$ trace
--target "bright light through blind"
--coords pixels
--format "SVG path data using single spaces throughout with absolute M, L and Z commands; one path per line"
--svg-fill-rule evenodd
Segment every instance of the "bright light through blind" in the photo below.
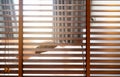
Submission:
M 53 17 L 51 17 L 53 14 L 53 12 L 49 10 L 53 10 L 53 6 L 37 6 L 37 4 L 39 5 L 43 4 L 47 4 L 52 5 L 53 3 L 53 1 L 51 0 L 35 0 L 34 2 L 32 1 L 25 0 L 24 3 L 30 5 L 28 4 L 33 4 L 33 6 L 25 6 L 23 7 L 25 11 L 23 12 L 25 16 L 24 19 L 25 21 L 24 26 L 26 27 L 30 27 L 28 26 L 33 27 L 31 26 L 37 27 L 35 28 L 24 28 L 24 32 L 32 32 L 30 31 L 35 32 L 47 32 L 45 31 L 49 32 L 53 32 L 52 29 L 52 28 L 36 28 L 38 27 L 51 27 L 53 25 L 52 20 L 53 22 Z M 35 34 L 24 34 L 24 37 L 28 37 L 28 38 L 32 36 L 33 38 L 36 37 L 53 37 L 53 35 L 51 34 L 44 34 L 40 33 L 42 34 L 37 33 Z M 44 42 L 44 40 L 33 40 L 33 42 Z M 45 10 L 47 11 L 44 11 Z
M 23 61 L 24 67 L 24 76 L 35 76 L 44 77 L 49 76 L 60 77 L 62 76 L 67 77 L 71 76 L 78 77 L 84 77 L 85 75 L 85 62 L 84 64 L 85 56 L 85 44 L 84 44 L 86 40 L 84 39 L 85 37 L 85 0 L 34 0 L 34 3 L 32 0 L 32 2 L 28 0 L 24 0 L 24 12 L 23 10 L 24 16 L 24 52 L 23 50 L 24 56 L 24 63 Z
M 120 1 L 118 0 L 92 0 L 91 13 L 91 18 L 92 16 L 94 21 L 91 24 L 91 77 L 119 77 L 120 75 Z

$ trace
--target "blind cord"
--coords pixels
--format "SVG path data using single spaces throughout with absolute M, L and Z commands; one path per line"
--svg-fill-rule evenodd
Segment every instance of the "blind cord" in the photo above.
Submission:
M 85 59 L 85 55 L 84 51 L 85 53 L 84 48 L 83 44 L 84 45 L 83 40 L 82 39 L 82 41 L 81 45 L 82 43 L 81 47 L 82 51 L 82 55 L 83 67 L 83 73 L 84 71 L 83 75 L 86 76 L 86 64 Z M 83 6 L 82 10 L 84 10 L 85 6 L 84 8 L 85 1 L 83 0 L 82 1 L 81 3 L 83 4 L 82 8 Z M 83 38 L 84 38 L 82 34 L 81 36 Z M 82 31 L 83 32 L 84 32 L 83 28 Z

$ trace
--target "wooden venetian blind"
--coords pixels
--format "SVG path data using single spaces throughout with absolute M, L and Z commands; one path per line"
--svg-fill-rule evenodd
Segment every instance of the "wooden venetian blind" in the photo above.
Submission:
M 86 6 L 86 0 L 36 0 L 32 1 L 28 0 L 23 0 L 23 17 L 24 21 L 23 30 L 23 44 L 24 42 L 23 51 L 24 54 L 23 59 L 23 76 L 26 77 L 82 77 L 86 76 L 85 73 L 85 50 L 86 46 L 85 45 L 86 41 L 85 36 L 86 38 L 86 16 L 85 18 L 86 13 L 86 9 L 85 4 Z
M 89 17 L 90 7 L 90 0 L 0 0 L 0 76 L 3 77 L 120 77 L 120 35 L 119 37 L 120 32 L 119 28 L 120 28 L 120 0 L 91 0 L 91 18 Z M 90 18 L 91 20 L 91 28 L 89 25 Z M 89 40 L 89 35 L 91 36 Z M 89 34 L 89 30 L 91 31 Z M 90 50 L 89 48 L 90 45 Z M 90 61 L 89 60 L 90 57 Z M 90 66 L 89 65 L 90 62 Z
M 89 38 L 90 33 L 89 32 L 89 24 L 90 19 L 89 15 L 90 9 L 88 9 L 90 0 L 33 0 L 0 0 L 0 76 L 3 77 L 60 77 L 115 77 L 119 77 L 120 67 L 120 54 L 119 49 L 120 51 L 119 44 L 120 43 L 119 30 L 120 26 L 119 21 L 120 21 L 119 17 L 120 7 L 119 9 L 120 1 L 118 0 L 91 0 L 91 41 Z M 89 62 L 89 42 L 90 41 L 91 48 L 90 55 L 91 59 Z M 88 66 L 90 62 L 91 67 Z M 19 28 L 19 33 L 18 31 Z
M 17 2 L 16 2 L 12 0 L 0 0 L 0 77 L 8 77 L 12 76 L 10 77 L 18 76 L 18 57 L 17 59 L 18 54 L 18 1 L 16 0 Z
M 120 75 L 120 35 L 119 37 L 120 32 L 119 28 L 120 28 L 120 0 L 91 0 L 91 18 L 89 17 L 90 8 L 90 0 L 33 0 L 0 0 L 0 76 L 3 77 L 119 77 Z M 91 28 L 89 25 L 90 18 L 91 20 Z M 89 40 L 89 35 L 91 36 Z M 89 34 L 89 30 L 91 31 Z M 89 48 L 90 45 L 90 50 Z M 90 57 L 90 61 L 89 60 Z M 90 66 L 89 65 L 90 62 Z
M 120 75 L 120 1 L 118 0 L 92 0 L 91 11 L 91 16 L 93 19 L 92 23 L 91 24 L 91 70 L 91 77 L 119 77 Z

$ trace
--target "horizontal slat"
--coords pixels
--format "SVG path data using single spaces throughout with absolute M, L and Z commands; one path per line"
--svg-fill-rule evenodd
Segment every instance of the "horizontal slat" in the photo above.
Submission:
M 84 57 L 86 55 L 84 54 L 42 54 L 36 53 L 38 54 L 24 54 L 24 57 Z M 120 54 L 92 54 L 89 56 L 94 57 L 115 57 L 113 58 L 117 57 L 120 57 Z M 1 57 L 17 57 L 19 55 L 17 54 L 0 54 Z
M 24 29 L 34 28 L 32 29 L 37 28 L 38 30 L 38 28 L 42 29 L 40 28 L 44 28 L 57 29 L 65 29 L 63 28 L 68 29 L 85 29 L 85 25 L 84 27 L 76 26 L 78 27 L 73 26 L 69 27 L 71 26 L 64 27 L 66 26 L 59 26 L 61 27 L 57 26 L 24 26 Z
M 61 9 L 62 10 L 38 10 L 34 9 L 36 10 L 23 9 L 23 11 L 35 11 L 33 12 L 37 11 L 41 12 L 40 11 L 44 12 L 42 11 L 49 12 L 54 12 L 52 11 L 57 12 L 55 11 L 59 12 L 58 11 L 62 12 L 66 11 Z M 72 12 L 70 11 L 75 12 L 85 12 L 85 10 L 70 10 L 72 9 L 68 10 L 70 9 L 66 10 L 68 12 Z M 18 10 L 0 10 L 1 12 L 4 11 L 10 12 L 13 11 L 20 11 Z
M 44 43 L 24 43 L 24 46 L 28 46 L 41 45 L 57 45 L 55 46 L 59 45 L 63 46 L 68 45 L 73 45 L 77 43 L 66 44 L 64 43 L 53 43 L 55 42 L 51 43 L 46 43 L 42 42 Z M 18 43 L 0 43 L 0 45 L 10 45 L 8 46 L 13 45 L 11 46 L 15 45 L 18 45 Z M 85 43 L 79 43 L 79 45 L 85 45 Z M 79 42 L 81 42 L 80 40 Z
M 24 32 L 24 34 L 85 34 L 87 32 L 54 32 L 56 33 L 52 32 Z M 116 35 L 120 34 L 120 32 L 91 32 L 91 34 L 104 35 Z M 16 32 L 9 32 L 9 34 L 14 34 L 12 33 L 17 34 L 17 32 Z M 1 34 L 5 34 L 6 33 L 7 35 L 7 32 L 0 32 Z
M 9 57 L 14 57 L 19 55 L 17 54 L 12 54 L 8 53 L 10 54 L 6 53 L 8 54 L 0 54 L 0 57 L 4 57 L 8 56 Z
M 35 50 L 39 52 L 40 51 L 62 51 L 60 52 L 69 51 L 79 51 L 80 52 L 86 50 L 83 48 L 84 49 L 80 48 L 54 48 L 56 49 L 50 48 L 39 48 L 41 49 L 37 49 Z M 29 49 L 29 48 L 28 47 L 28 49 Z
M 62 38 L 51 38 L 45 37 L 47 38 L 39 37 L 24 37 L 24 40 L 83 40 L 84 39 L 85 41 L 85 38 L 67 38 L 69 37 L 64 38 L 60 37 Z
M 91 4 L 92 7 L 99 6 L 120 6 L 120 4 Z M 113 0 L 113 1 L 114 1 L 115 0 Z
M 24 45 L 28 46 L 41 45 L 42 46 L 47 45 L 51 46 L 49 45 L 61 45 L 64 46 L 68 44 L 60 43 L 61 44 L 57 43 L 52 42 L 54 43 L 50 42 L 52 43 L 47 42 L 49 43 L 42 42 L 44 43 L 33 43 L 35 44 L 31 43 L 24 43 Z M 100 42 L 102 43 L 90 43 L 91 46 L 120 46 L 120 44 L 118 43 L 104 43 Z M 19 43 L 1 43 L 0 45 L 17 45 Z M 86 43 L 82 43 L 79 45 L 84 45 L 85 47 Z M 74 44 L 74 43 L 73 42 L 73 44 Z M 72 44 L 71 43 L 71 45 L 72 45 Z
M 24 57 L 30 57 L 28 56 L 35 57 L 66 57 L 64 58 L 71 57 L 84 57 L 86 56 L 81 54 L 75 55 L 68 55 L 68 54 L 66 55 L 62 54 L 62 55 L 57 54 L 59 55 L 54 55 L 48 54 L 50 55 L 43 54 L 45 55 L 42 54 L 40 55 L 24 55 Z M 93 57 L 97 57 L 95 58 L 100 57 L 110 57 L 108 58 L 112 57 L 116 58 L 114 57 L 120 57 L 120 54 L 116 55 L 117 54 L 113 55 L 109 55 L 111 54 L 103 55 L 104 54 L 101 55 L 96 54 L 92 55 L 89 56 Z
M 11 75 L 7 76 L 3 75 L 0 75 L 0 76 L 5 77 L 3 76 L 8 77 L 19 77 L 17 76 Z M 16 75 L 16 74 L 15 73 L 15 75 Z
M 120 21 L 95 21 L 92 23 L 119 23 Z
M 36 70 L 34 71 L 32 70 L 27 70 L 29 71 L 24 71 L 24 74 L 83 74 L 85 72 L 83 71 L 40 71 Z M 17 74 L 18 72 L 19 71 L 12 70 L 8 73 L 13 74 Z M 4 71 L 0 71 L 2 73 L 4 73 Z
M 87 40 L 84 38 L 47 38 L 49 37 L 45 38 L 41 37 L 42 38 L 37 37 L 33 38 L 35 37 L 24 37 L 24 40 L 59 40 L 57 39 L 62 40 Z M 112 40 L 119 40 L 120 38 L 114 37 L 109 38 L 107 37 L 102 37 L 98 38 L 94 37 L 95 38 L 91 37 L 91 40 L 109 40 L 107 41 Z M 8 40 L 6 39 L 11 40 L 18 40 L 18 38 L 16 37 L 12 38 L 0 38 L 0 40 L 4 40 L 4 39 Z
M 61 52 L 64 51 L 82 51 L 83 50 L 84 51 L 86 49 L 36 49 L 38 50 L 31 48 L 25 48 L 24 51 L 33 51 L 31 52 L 36 51 L 36 52 L 45 51 L 52 51 L 52 52 L 61 51 Z M 91 51 L 95 51 L 108 52 L 119 52 L 120 50 L 120 48 L 111 48 L 107 47 L 109 48 L 101 48 L 103 49 L 99 48 L 100 49 L 96 48 L 92 48 Z M 0 48 L 1 51 L 5 50 L 9 50 L 16 51 L 19 49 L 15 48 L 7 48 L 9 49 Z M 55 51 L 53 51 L 53 50 L 54 50 Z
M 30 69 L 35 68 L 83 68 L 85 66 L 81 65 L 25 65 L 22 67 L 27 68 L 32 68 Z M 107 68 L 109 69 L 114 68 L 112 69 L 118 68 L 116 69 L 120 68 L 120 66 L 118 65 L 91 65 L 91 68 L 104 68 L 108 69 Z M 9 65 L 10 68 L 17 68 L 19 66 L 15 65 Z M 4 68 L 6 66 L 4 65 L 0 65 L 1 68 Z
M 120 74 L 120 71 L 91 71 L 91 74 Z
M 32 39 L 32 40 L 30 39 L 30 40 L 27 40 L 24 42 L 24 46 L 35 46 L 35 45 L 42 45 L 43 46 L 43 45 L 49 45 L 50 46 L 50 45 L 60 45 L 60 46 L 65 46 L 66 45 L 66 46 L 72 46 L 73 45 L 73 46 L 77 46 L 75 44 L 78 44 L 79 47 L 80 45 L 85 45 L 85 43 L 82 43 L 83 40 L 80 39 L 78 38 L 76 41 L 75 39 L 68 39 L 72 41 L 75 41 L 75 42 L 70 42 L 68 43 L 67 41 L 66 43 L 55 43 L 55 42 L 51 42 L 51 43 L 48 42 L 47 44 L 44 40 L 43 42 L 38 42 L 38 43 L 36 43 L 35 42 L 33 43 L 34 40 Z M 1 41 L 2 41 L 1 44 L 0 44 L 2 47 L 3 45 L 15 46 L 15 45 L 18 45 L 18 43 L 17 40 L 13 40 L 13 41 L 12 40 L 6 40 L 5 38 L 4 40 L 0 40 Z M 56 39 L 56 41 L 62 40 L 61 41 L 65 39 Z M 52 41 L 52 40 L 46 40 L 46 41 Z M 30 41 L 28 42 L 28 41 Z M 42 41 L 42 40 L 41 40 Z M 85 40 L 84 40 L 85 41 Z M 6 41 L 7 41 L 7 42 Z M 5 43 L 6 42 L 6 43 Z M 33 43 L 33 44 L 32 44 Z
M 37 62 L 35 63 L 39 62 L 52 63 L 50 62 L 55 63 L 61 63 L 61 62 L 65 63 L 63 62 L 67 63 L 71 62 L 75 63 L 79 63 L 80 61 L 80 63 L 84 61 L 82 60 L 67 60 L 63 59 L 59 60 L 61 59 L 57 60 L 53 59 L 47 60 L 48 59 L 40 60 L 35 59 L 37 60 L 25 59 L 24 58 L 24 62 L 28 62 L 32 63 Z M 91 63 L 101 63 L 99 62 L 104 63 L 120 63 L 120 60 L 91 60 Z M 18 60 L 14 59 L 6 59 L 7 62 L 18 62 Z M 4 60 L 2 59 L 0 59 L 0 62 L 4 62 Z
M 22 67 L 27 68 L 32 68 L 30 69 L 35 68 L 84 68 L 84 66 L 82 65 L 52 65 L 48 64 L 50 65 L 25 65 Z M 118 65 L 91 65 L 91 68 L 104 68 L 109 69 L 114 68 L 112 69 L 119 68 L 120 68 L 120 66 Z M 19 66 L 15 65 L 9 65 L 10 68 L 17 68 Z M 6 66 L 4 65 L 0 65 L 1 68 L 4 68 Z
M 120 63 L 120 60 L 91 60 L 91 63 Z
M 18 40 L 18 37 L 9 37 L 11 38 L 0 37 L 0 40 L 6 40 L 4 39 L 9 40 Z
M 120 57 L 120 54 L 91 54 L 90 57 L 97 57 L 95 58 L 99 57 L 103 58 L 104 57 L 115 57 L 113 58 L 118 57 Z
M 100 42 L 102 43 L 92 43 L 89 45 L 94 46 L 120 46 L 120 44 L 118 43 L 104 43 Z
M 85 77 L 80 75 L 81 76 L 77 75 L 79 76 L 74 75 L 76 76 L 68 76 L 70 75 L 66 76 L 68 75 L 64 76 L 65 75 L 61 76 L 56 75 L 52 76 L 38 76 L 41 77 Z M 30 75 L 26 76 L 28 75 L 24 76 L 25 77 L 39 77 L 37 76 L 28 76 Z
M 47 63 L 51 62 L 55 63 L 53 62 L 57 63 L 66 62 L 67 63 L 71 62 L 76 63 L 83 62 L 85 60 L 64 60 L 66 59 L 57 60 L 53 59 L 52 61 L 52 59 L 48 60 L 44 59 L 46 60 L 37 60 L 25 59 L 24 62 L 49 62 Z M 97 63 L 101 63 L 99 62 L 104 63 L 120 63 L 120 61 L 118 60 L 113 60 L 115 61 L 111 60 L 91 60 L 91 64 L 92 62 Z
M 58 16 L 57 14 L 57 16 L 51 15 L 23 15 L 24 18 L 29 17 L 37 17 L 35 18 L 42 17 L 63 17 L 70 18 L 68 17 L 72 18 L 76 18 L 75 17 L 79 18 L 84 17 L 85 19 L 85 15 L 78 16 L 76 15 L 72 16 L 68 15 L 69 16 L 62 15 Z M 18 17 L 18 15 L 2 15 L 0 14 L 1 17 Z
M 9 68 L 18 68 L 18 65 L 14 64 L 13 65 L 9 65 Z M 1 69 L 2 68 L 6 67 L 6 65 L 0 65 Z
M 68 64 L 69 65 L 69 64 L 73 64 L 74 65 L 74 64 L 85 64 L 85 60 L 81 60 L 81 59 L 79 61 L 77 59 L 74 59 L 74 60 L 73 59 L 44 59 L 44 60 L 41 59 L 41 60 L 35 60 L 33 59 L 33 60 L 28 59 L 28 57 L 24 58 L 25 60 L 24 60 L 24 63 L 30 63 L 31 64 L 32 63 L 32 64 L 40 64 L 40 65 L 43 64 L 43 65 L 47 65 L 48 64 L 48 65 L 55 65 L 55 64 L 58 64 L 61 65 L 62 63 L 63 65 L 67 65 Z M 50 57 L 47 57 L 50 58 Z M 51 64 L 51 63 L 53 63 Z M 34 58 L 34 57 L 33 58 Z M 56 58 L 56 57 L 55 58 Z M 27 59 L 28 59 L 28 60 Z M 75 61 L 74 61 L 75 60 Z M 41 68 L 41 67 L 40 68 Z
M 36 60 L 29 59 L 25 59 L 22 61 L 27 62 L 34 63 L 35 61 L 36 63 L 39 62 L 43 63 L 42 62 L 49 63 L 53 62 L 51 63 L 61 63 L 61 62 L 65 63 L 63 62 L 67 63 L 71 62 L 75 63 L 79 63 L 80 61 L 80 63 L 84 61 L 82 60 L 71 60 L 59 59 L 57 60 L 53 59 L 47 60 L 49 59 L 40 60 L 34 59 Z M 91 63 L 120 63 L 120 60 L 91 60 Z M 18 62 L 18 60 L 16 59 L 6 59 L 7 62 Z M 6 62 L 2 59 L 0 59 L 0 62 Z
M 32 32 L 24 32 L 24 34 L 85 34 L 85 32 L 34 32 L 30 31 Z M 120 34 L 120 32 L 91 32 L 91 34 L 104 35 L 116 35 Z M 0 34 L 18 34 L 18 32 L 0 32 Z
M 104 18 L 102 17 L 107 18 L 120 18 L 120 15 L 113 15 L 115 16 L 109 15 L 91 15 L 91 17 L 95 18 L 99 17 L 100 18 Z
M 91 0 L 94 1 L 120 1 L 118 0 Z
M 120 10 L 92 10 L 92 12 L 120 12 Z
M 85 32 L 34 32 L 30 31 L 32 32 L 24 32 L 24 34 L 85 34 Z
M 85 6 L 85 4 L 71 4 L 73 3 L 70 4 L 66 4 L 68 3 L 64 4 L 60 5 L 62 4 L 25 4 L 25 3 L 22 5 L 27 6 Z
M 13 23 L 18 23 L 18 21 L 6 20 L 0 20 L 0 23 L 6 23 L 4 22 L 8 23 L 6 22 Z
M 84 38 L 51 38 L 45 37 L 47 38 L 39 37 L 34 37 L 36 38 L 32 37 L 24 37 L 24 40 L 87 40 Z M 114 37 L 108 38 L 110 37 L 101 37 L 99 38 L 95 37 L 93 38 L 92 36 L 90 40 L 108 40 L 106 41 L 112 40 L 116 40 L 116 41 L 120 39 L 120 38 Z M 18 38 L 16 37 L 14 38 L 0 38 L 0 40 L 6 40 L 4 39 L 8 40 L 6 39 L 11 40 L 18 40 Z
M 56 12 L 60 11 L 58 12 L 65 12 L 65 11 L 66 10 L 62 9 L 57 10 L 59 9 L 53 10 L 38 10 L 34 9 L 36 10 L 23 9 L 23 11 L 49 11 L 54 12 L 52 11 Z M 77 10 L 67 9 L 66 12 L 81 12 L 85 12 L 85 10 Z M 1 10 L 3 11 L 7 11 L 7 10 Z M 12 11 L 13 10 L 9 10 L 8 11 Z M 17 10 L 16 9 L 16 11 L 17 11 Z
M 109 69 L 114 68 L 112 69 L 119 68 L 120 68 L 120 66 L 118 65 L 91 65 L 91 68 L 104 68 Z
M 77 41 L 76 40 L 72 40 L 72 41 L 76 41 L 77 43 L 58 43 L 58 44 L 51 44 L 51 45 L 57 45 L 55 46 L 56 47 L 56 46 L 80 46 L 80 45 L 85 45 L 81 43 L 82 42 L 77 40 Z M 44 44 L 44 43 L 42 45 L 49 45 L 49 46 L 46 46 L 47 48 L 51 48 L 49 47 L 50 46 L 50 43 L 49 44 Z M 40 45 L 40 43 L 36 45 Z M 26 46 L 30 46 L 30 45 L 26 45 Z M 24 47 L 24 48 L 26 48 Z M 25 46 L 25 45 L 24 46 Z M 31 45 L 32 46 L 32 45 Z M 45 46 L 44 46 L 45 47 Z
M 0 32 L 0 34 L 18 34 L 18 32 Z
M 18 71 L 16 70 L 10 70 L 10 72 L 6 73 L 8 72 L 4 73 L 6 72 L 0 70 L 0 73 L 11 74 L 18 74 Z M 6 77 L 6 76 L 5 75 L 5 77 Z
M 12 28 L 15 29 L 13 28 L 17 29 L 18 28 L 17 24 L 16 26 L 9 26 L 5 25 L 7 26 L 0 26 L 0 28 Z
M 107 29 L 105 30 L 110 29 L 119 29 L 120 27 L 120 26 L 92 26 L 91 29 Z
M 120 32 L 114 32 L 110 31 L 112 32 L 91 32 L 91 34 L 104 35 L 119 35 L 120 33 Z
M 18 52 L 18 48 L 0 48 L 0 51 L 10 50 L 9 51 L 11 50 L 16 52 L 17 50 Z
M 18 45 L 18 43 L 0 43 L 0 45 Z
M 83 66 L 81 65 L 25 65 L 22 67 L 27 68 L 83 68 Z
M 24 23 L 85 23 L 85 21 L 38 21 L 36 20 L 36 21 L 31 21 L 29 20 L 28 22 L 27 20 L 24 20 Z M 0 21 L 0 22 L 4 22 L 4 21 Z M 11 22 L 15 22 L 15 21 L 11 21 Z M 7 22 L 6 20 L 5 22 Z M 10 21 L 9 21 L 10 22 Z
M 91 51 L 95 51 L 98 52 L 96 51 L 107 52 L 119 52 L 120 50 L 120 48 L 113 48 L 107 47 L 109 48 L 98 48 L 100 49 L 95 48 L 91 48 Z
M 44 37 L 24 37 L 24 40 L 85 40 L 85 38 L 52 38 L 50 37 L 51 38 L 48 37 L 44 38 L 46 37 L 42 38 Z M 14 37 L 8 38 L 1 37 L 0 40 L 6 40 L 4 39 L 8 40 L 6 39 L 11 40 L 18 40 L 18 37 L 16 37 L 12 38 Z
M 117 40 L 115 41 L 120 40 L 120 38 L 118 37 L 98 37 L 100 38 L 95 37 L 91 37 L 91 40 L 108 40 L 106 41 L 113 40 Z
M 14 6 L 19 4 L 13 4 L 7 3 L 9 4 L 4 3 L 2 4 L 0 4 L 0 6 Z
M 51 52 L 56 51 L 62 51 L 60 52 L 67 51 L 80 51 L 81 53 L 82 50 L 86 50 L 84 49 L 77 48 L 79 49 L 71 48 L 67 49 L 69 48 L 62 48 L 60 49 L 56 48 L 58 49 L 48 48 L 47 49 L 45 48 L 37 49 L 37 50 L 34 48 L 24 48 L 24 52 L 27 51 L 27 52 L 32 51 L 32 52 L 35 51 L 53 51 Z M 1 51 L 6 50 L 11 50 L 16 52 L 17 50 L 18 52 L 18 48 L 5 48 L 7 49 L 4 48 L 0 48 Z
M 85 4 L 61 4 L 63 5 L 59 4 L 25 4 L 24 2 L 23 6 L 85 6 Z M 18 6 L 18 4 L 0 4 L 0 6 Z
M 81 17 L 85 18 L 85 15 L 78 15 L 80 16 L 74 15 L 67 15 L 69 16 L 61 15 L 60 16 L 58 15 L 54 16 L 56 15 L 22 15 L 25 17 L 23 18 L 28 17 L 37 17 L 35 18 L 42 17 L 40 18 L 45 17 L 59 17 L 57 18 L 61 17 L 70 18 L 76 18 L 74 17 L 81 18 Z
M 39 54 L 24 54 L 24 57 L 30 56 L 35 57 L 82 57 L 86 55 L 80 54 L 41 54 L 37 53 Z M 0 54 L 0 56 L 4 57 L 5 56 L 11 57 L 9 56 L 14 57 L 19 55 L 17 54 L 18 55 L 15 54 Z M 120 56 L 120 55 L 119 54 L 119 56 Z
M 119 52 L 120 50 L 120 48 L 111 48 L 107 47 L 109 48 L 91 48 L 91 51 L 100 51 L 105 52 L 103 51 L 108 52 L 109 51 L 110 52 L 114 52 L 112 51 L 116 52 L 114 51 Z M 71 49 L 70 48 L 68 49 L 54 49 L 54 51 L 81 51 L 86 49 L 73 49 L 75 48 Z M 53 49 L 46 48 L 48 49 L 44 48 L 42 49 L 41 47 L 41 49 L 37 49 L 36 51 L 40 51 L 38 50 L 43 51 L 43 50 L 46 51 L 44 50 L 49 51 L 53 51 Z M 24 50 L 32 50 L 34 48 L 29 49 L 31 48 L 27 48 Z
M 34 70 L 36 71 L 32 70 L 34 71 L 30 70 L 27 70 L 29 71 L 24 71 L 24 74 L 32 74 L 30 73 L 35 74 L 83 74 L 85 72 L 83 71 L 42 71 Z
M 58 60 L 52 59 L 48 60 L 48 59 L 41 60 L 43 59 L 40 60 L 36 59 L 35 60 L 29 59 L 23 59 L 24 62 L 28 62 L 33 63 L 41 62 L 42 63 L 43 62 L 48 63 L 52 63 L 50 62 L 55 63 L 60 63 L 62 62 L 65 63 L 63 62 L 67 63 L 71 62 L 76 63 L 80 63 L 84 61 L 82 60 L 71 60 L 59 59 Z M 18 62 L 18 60 L 16 59 L 6 59 L 5 61 L 2 59 L 0 59 L 1 62 L 6 62 L 4 61 L 11 62 Z
M 108 74 L 108 75 L 102 76 L 102 77 L 117 77 L 116 74 Z M 94 74 L 99 76 L 91 76 L 91 77 L 101 77 L 101 74 Z M 103 74 L 102 74 L 103 75 Z
M 0 59 L 0 62 L 6 62 L 4 61 L 9 62 L 18 62 L 18 60 L 16 59 L 5 59 L 7 60 Z
M 69 21 L 42 21 L 38 20 L 34 21 L 28 20 L 24 20 L 24 23 L 54 23 L 52 22 L 57 23 L 84 23 L 86 21 L 71 21 L 73 22 Z M 6 23 L 4 22 L 8 23 L 6 22 L 13 23 L 17 23 L 19 21 L 13 21 L 9 20 L 11 21 L 5 20 L 7 21 L 0 21 L 2 23 Z

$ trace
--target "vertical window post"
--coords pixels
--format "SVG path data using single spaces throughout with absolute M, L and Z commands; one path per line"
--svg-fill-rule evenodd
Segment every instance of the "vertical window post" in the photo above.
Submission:
M 90 5 L 91 1 L 90 0 L 86 0 L 86 77 L 90 77 Z
M 23 77 L 23 0 L 19 0 L 19 55 L 18 59 L 19 57 L 19 62 L 18 66 L 19 70 L 19 74 L 18 72 L 19 76 L 17 77 Z

